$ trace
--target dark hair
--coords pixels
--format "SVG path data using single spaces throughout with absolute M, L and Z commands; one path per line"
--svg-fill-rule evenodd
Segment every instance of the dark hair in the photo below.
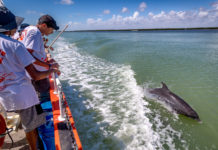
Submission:
M 50 28 L 54 28 L 56 30 L 60 29 L 59 28 L 57 25 L 55 20 L 49 15 L 44 15 L 40 17 L 38 21 L 38 23 L 39 25 L 44 23 Z

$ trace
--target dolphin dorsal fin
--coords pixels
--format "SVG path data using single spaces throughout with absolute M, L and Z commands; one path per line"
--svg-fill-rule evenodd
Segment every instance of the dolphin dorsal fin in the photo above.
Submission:
M 162 89 L 169 90 L 167 86 L 164 82 L 161 82 L 162 86 Z

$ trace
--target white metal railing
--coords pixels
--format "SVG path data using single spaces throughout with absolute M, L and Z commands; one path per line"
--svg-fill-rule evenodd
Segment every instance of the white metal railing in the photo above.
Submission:
M 54 94 L 58 95 L 59 99 L 59 103 L 60 115 L 58 118 L 59 121 L 63 122 L 63 121 L 67 123 L 68 127 L 68 128 L 71 132 L 69 133 L 71 133 L 72 141 L 72 147 L 74 150 L 78 150 L 78 148 L 74 135 L 73 130 L 71 124 L 69 120 L 69 117 L 66 111 L 66 106 L 65 108 L 64 101 L 65 103 L 63 96 L 62 86 L 59 79 L 57 74 L 56 73 L 52 73 L 52 77 L 54 82 L 53 81 L 54 85 Z
M 52 73 L 52 77 L 54 82 L 53 81 L 54 85 L 54 94 L 58 95 L 56 94 L 58 94 L 59 100 L 59 106 L 60 112 L 60 116 L 58 117 L 59 121 L 65 121 L 66 119 L 65 108 L 63 107 L 64 103 L 63 95 L 62 86 L 59 79 L 57 74 L 56 73 Z
M 54 94 L 58 95 L 56 94 L 58 94 L 59 100 L 60 116 L 58 117 L 59 121 L 65 121 L 66 119 L 66 114 L 64 113 L 65 111 L 63 107 L 64 103 L 63 96 L 62 86 L 59 79 L 57 74 L 56 73 L 52 73 L 52 77 L 54 85 Z M 56 41 L 60 36 L 68 27 L 69 25 L 67 24 L 64 28 L 57 36 L 52 42 L 47 49 L 48 49 L 48 52 L 50 55 L 49 50 Z

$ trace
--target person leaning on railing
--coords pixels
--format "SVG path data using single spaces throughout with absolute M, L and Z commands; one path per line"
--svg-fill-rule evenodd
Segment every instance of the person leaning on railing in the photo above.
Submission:
M 33 64 L 38 70 L 43 71 L 44 71 L 50 68 L 55 68 L 59 66 L 56 62 L 56 61 L 50 58 L 48 59 L 47 55 L 45 51 L 45 44 L 43 39 L 44 37 L 42 36 L 47 36 L 53 33 L 54 30 L 58 30 L 59 28 L 56 23 L 56 22 L 51 16 L 47 15 L 44 15 L 39 18 L 38 22 L 39 23 L 35 26 L 32 25 L 25 28 L 25 32 L 24 30 L 21 35 L 20 40 L 28 50 L 31 54 L 37 61 Z M 33 84 L 36 90 L 39 97 L 40 101 L 43 101 L 43 99 L 50 99 L 49 92 L 50 87 L 49 78 L 44 78 L 46 79 L 38 80 L 39 81 L 32 80 L 32 84 Z
M 32 84 L 29 77 L 26 76 L 26 70 L 33 80 L 40 80 L 45 78 L 49 75 L 54 72 L 59 74 L 59 70 L 56 68 L 49 69 L 45 71 L 38 71 L 33 64 L 36 60 L 32 57 L 23 44 L 18 41 L 11 38 L 16 31 L 17 27 L 23 22 L 23 18 L 17 17 L 12 13 L 4 6 L 0 6 L 0 102 L 7 111 L 14 111 L 18 113 L 21 118 L 21 122 L 25 131 L 27 140 L 31 149 L 34 150 L 36 149 L 37 135 L 36 128 L 41 125 L 45 123 L 45 116 L 39 104 L 39 100 Z

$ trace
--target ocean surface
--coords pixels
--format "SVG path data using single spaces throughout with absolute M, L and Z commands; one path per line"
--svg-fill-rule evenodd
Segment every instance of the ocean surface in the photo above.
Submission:
M 62 73 L 60 77 L 64 91 L 71 109 L 84 150 L 182 150 L 218 150 L 218 30 L 193 30 L 191 31 L 144 31 L 136 32 L 132 31 L 114 32 L 65 32 L 58 41 L 54 45 L 55 50 L 52 55 L 60 64 L 60 69 Z M 201 122 L 174 113 L 165 105 L 157 101 L 148 94 L 147 89 L 161 87 L 161 81 L 166 83 L 169 89 L 184 99 L 200 116 Z M 49 37 L 50 41 L 54 39 L 57 33 Z

